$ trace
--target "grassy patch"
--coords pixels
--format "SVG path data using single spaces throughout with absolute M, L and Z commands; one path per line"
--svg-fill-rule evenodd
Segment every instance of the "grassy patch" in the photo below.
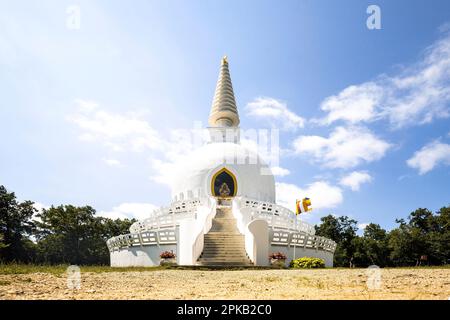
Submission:
M 20 264 L 0 264 L 0 274 L 19 274 L 42 273 L 48 273 L 56 275 L 61 275 L 65 273 L 67 268 L 70 265 L 42 265 Z M 106 272 L 132 272 L 153 271 L 164 270 L 169 268 L 160 266 L 152 267 L 124 267 L 124 268 L 105 266 L 80 266 L 81 272 L 103 273 Z
M 14 264 L 0 264 L 0 274 L 23 274 L 38 273 L 42 273 L 61 274 L 65 272 L 67 265 L 57 265 L 53 266 L 45 265 L 18 264 Z

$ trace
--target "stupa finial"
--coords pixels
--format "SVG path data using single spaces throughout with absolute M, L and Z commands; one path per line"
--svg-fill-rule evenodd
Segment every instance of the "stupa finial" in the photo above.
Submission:
M 225 55 L 222 59 L 221 66 L 210 114 L 209 123 L 211 127 L 238 127 L 239 123 L 240 122 L 235 99 L 229 71 L 229 65 L 227 56 Z

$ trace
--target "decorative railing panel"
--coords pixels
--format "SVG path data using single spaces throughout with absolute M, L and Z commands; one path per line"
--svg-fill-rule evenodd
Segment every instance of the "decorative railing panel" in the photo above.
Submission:
M 130 228 L 130 234 L 120 235 L 107 240 L 107 244 L 110 251 L 133 246 L 167 244 L 177 244 L 177 226 L 181 220 L 189 218 L 195 218 L 197 207 L 205 202 L 205 200 L 199 199 L 192 199 L 190 200 L 173 202 L 170 207 L 162 207 L 154 211 L 149 213 L 149 218 L 134 223 Z
M 130 233 L 137 233 L 145 231 L 169 227 L 173 228 L 180 220 L 188 218 L 195 217 L 197 206 L 201 205 L 204 202 L 200 199 L 191 199 L 193 200 L 179 201 L 175 202 L 169 207 L 162 207 L 155 210 L 149 213 L 149 218 L 139 221 L 133 224 L 130 228 Z
M 314 248 L 319 250 L 323 250 L 327 251 L 334 252 L 336 248 L 336 243 L 329 239 L 322 237 L 314 235 L 310 235 L 302 232 L 294 232 L 282 230 L 272 229 L 270 232 L 270 242 L 272 245 L 293 246 L 307 248 Z
M 247 198 L 240 198 L 240 208 L 250 208 L 253 219 L 259 218 L 263 219 L 267 221 L 270 227 L 281 229 L 289 229 L 287 230 L 302 232 L 313 235 L 315 234 L 315 230 L 313 226 L 305 222 L 298 219 L 294 212 L 282 206 L 268 202 L 264 202 Z

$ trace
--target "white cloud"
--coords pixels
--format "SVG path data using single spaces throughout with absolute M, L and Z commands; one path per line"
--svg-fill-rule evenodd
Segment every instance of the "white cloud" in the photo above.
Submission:
M 37 211 L 38 209 L 38 213 L 42 211 L 44 209 L 49 209 L 50 207 L 50 206 L 43 204 L 39 202 L 34 202 L 33 206 Z
M 418 170 L 420 175 L 422 175 L 430 171 L 435 167 L 441 163 L 448 165 L 450 165 L 450 145 L 437 141 L 435 141 L 428 144 L 423 147 L 418 151 L 414 153 L 413 157 L 407 160 L 407 165 L 413 168 Z
M 34 213 L 33 214 L 32 219 L 38 221 L 38 222 L 42 222 L 41 218 L 37 216 L 42 212 L 43 209 L 48 209 L 51 207 L 49 206 L 39 202 L 34 202 L 33 207 L 38 211 Z M 35 238 L 33 236 L 31 240 L 35 242 Z
M 354 191 L 358 191 L 360 188 L 361 184 L 366 183 L 368 183 L 372 181 L 372 177 L 366 172 L 359 171 L 355 171 L 345 176 L 340 180 L 340 184 L 349 188 Z
M 370 224 L 368 223 L 359 223 L 357 226 L 359 229 L 363 230 Z
M 280 101 L 273 98 L 265 97 L 258 97 L 252 101 L 247 104 L 246 109 L 249 116 L 257 117 L 261 118 L 265 118 L 272 122 L 273 125 L 284 129 L 292 129 L 303 128 L 305 120 L 287 108 L 286 103 Z
M 356 86 L 349 86 L 337 95 L 326 98 L 321 104 L 321 109 L 329 114 L 319 122 L 326 124 L 330 124 L 338 120 L 344 120 L 352 123 L 356 123 L 362 121 L 369 121 L 377 117 L 377 112 L 376 108 L 379 104 L 383 93 L 383 88 L 373 82 L 369 82 Z
M 391 76 L 381 75 L 375 80 L 356 85 L 349 86 L 336 95 L 326 98 L 321 105 L 322 110 L 328 113 L 323 119 L 313 121 L 325 124 L 330 124 L 339 120 L 345 121 L 353 124 L 359 122 L 369 122 L 384 118 L 388 119 L 394 128 L 399 128 L 407 125 L 428 123 L 437 118 L 450 117 L 449 107 L 450 101 L 450 32 L 444 37 L 426 49 L 420 61 Z
M 160 149 L 162 142 L 157 131 L 152 128 L 147 121 L 141 119 L 135 114 L 131 113 L 121 114 L 108 111 L 100 108 L 97 102 L 78 99 L 74 101 L 77 105 L 77 111 L 69 116 L 68 120 L 78 126 L 81 130 L 80 139 L 86 141 L 98 141 L 114 151 L 122 151 L 129 150 L 134 151 L 153 150 Z
M 290 171 L 288 169 L 277 166 L 271 168 L 272 174 L 275 176 L 279 176 L 281 177 L 286 176 L 290 174 Z
M 294 152 L 299 155 L 312 156 L 314 161 L 320 163 L 329 168 L 349 168 L 354 167 L 364 162 L 370 162 L 381 159 L 392 145 L 372 134 L 368 129 L 361 127 L 352 127 L 348 128 L 338 127 L 330 134 L 329 138 L 325 138 L 320 136 L 301 136 L 294 140 L 293 144 Z
M 113 208 L 109 211 L 102 211 L 98 212 L 98 215 L 106 218 L 115 219 L 126 219 L 126 218 L 130 219 L 134 218 L 138 220 L 141 220 L 149 217 L 151 212 L 158 208 L 158 207 L 152 204 L 146 203 L 123 203 Z
M 122 165 L 120 161 L 116 159 L 103 159 L 103 160 L 108 166 L 115 167 L 121 167 Z
M 357 232 L 359 235 L 363 235 L 366 227 L 370 224 L 368 223 L 359 223 L 357 226 L 358 229 Z
M 295 203 L 296 199 L 301 199 L 308 196 L 311 200 L 313 209 L 333 208 L 342 203 L 343 199 L 342 190 L 338 187 L 330 185 L 327 181 L 317 181 L 308 185 L 304 189 L 293 184 L 285 183 L 276 183 L 276 195 L 277 203 L 295 211 Z

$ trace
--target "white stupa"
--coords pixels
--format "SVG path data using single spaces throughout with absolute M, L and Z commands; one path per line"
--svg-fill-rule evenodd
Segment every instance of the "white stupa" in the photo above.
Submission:
M 166 251 L 173 252 L 178 265 L 250 265 L 269 266 L 269 253 L 282 252 L 287 256 L 286 263 L 295 258 L 307 256 L 323 258 L 327 266 L 332 266 L 335 242 L 315 235 L 314 227 L 304 222 L 293 212 L 275 203 L 275 180 L 268 167 L 258 154 L 240 144 L 239 116 L 232 85 L 227 58 L 223 57 L 218 80 L 209 118 L 210 141 L 190 154 L 187 160 L 183 162 L 182 174 L 176 174 L 177 179 L 172 184 L 172 204 L 149 213 L 149 217 L 132 225 L 129 234 L 117 236 L 107 241 L 111 256 L 111 266 L 152 266 L 161 264 L 160 254 Z

